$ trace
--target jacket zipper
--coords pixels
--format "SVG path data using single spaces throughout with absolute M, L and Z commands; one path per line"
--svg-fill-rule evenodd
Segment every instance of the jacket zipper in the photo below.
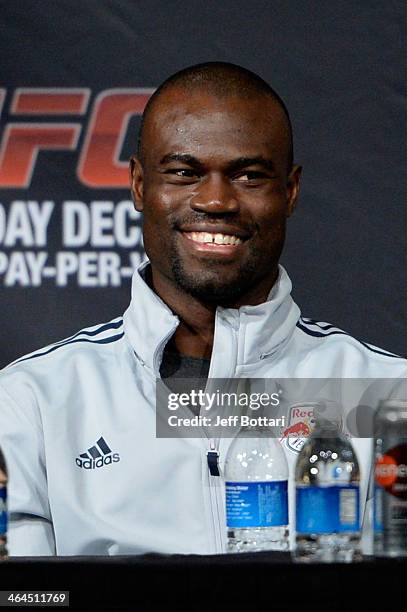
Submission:
M 216 552 L 221 553 L 226 553 L 225 543 L 226 535 L 226 521 L 222 519 L 225 513 L 221 512 L 220 507 L 223 503 L 222 488 L 224 486 L 223 477 L 219 469 L 219 451 L 220 439 L 209 439 L 209 453 L 217 453 L 217 464 L 219 476 L 215 476 L 209 475 L 209 483 L 212 514 L 215 538 Z M 234 342 L 234 356 L 232 361 L 236 361 L 237 351 L 237 341 L 236 332 L 233 330 Z M 213 361 L 212 359 L 208 376 L 208 380 L 213 376 Z M 235 373 L 234 367 L 227 375 L 234 378 Z M 215 331 L 216 333 L 217 318 L 215 321 Z M 208 469 L 210 469 L 209 464 L 209 457 L 207 452 L 208 460 Z M 226 372 L 223 372 L 223 378 L 226 378 Z M 214 478 L 218 478 L 217 482 Z
M 215 541 L 215 546 L 216 552 L 224 552 L 222 532 L 222 527 L 227 527 L 222 525 L 220 509 L 221 487 L 222 485 L 220 480 L 216 482 L 213 484 L 213 478 L 220 478 L 219 463 L 219 440 L 209 439 L 209 451 L 207 451 L 207 461 L 209 473 L 209 486 Z M 155 376 L 159 370 L 158 363 L 168 340 L 173 334 L 179 323 L 178 320 L 165 336 L 156 350 L 153 359 L 153 367 Z M 217 470 L 216 476 L 211 474 Z
M 208 468 L 210 470 L 209 479 L 210 496 L 215 540 L 216 552 L 224 552 L 223 538 L 222 531 L 223 523 L 221 519 L 220 504 L 222 480 L 215 481 L 212 479 L 221 477 L 219 469 L 219 442 L 213 439 L 209 439 L 209 451 L 207 452 Z M 214 474 L 217 469 L 217 475 Z

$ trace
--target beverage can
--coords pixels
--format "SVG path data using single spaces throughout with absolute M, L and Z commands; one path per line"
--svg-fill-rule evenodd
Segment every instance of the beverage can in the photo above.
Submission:
M 374 511 L 374 555 L 379 556 L 388 556 L 392 557 L 407 556 L 407 400 L 382 400 L 376 412 L 374 420 Z

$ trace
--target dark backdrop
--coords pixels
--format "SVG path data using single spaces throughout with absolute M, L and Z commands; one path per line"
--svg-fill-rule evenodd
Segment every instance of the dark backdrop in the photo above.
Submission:
M 131 214 L 124 162 L 135 147 L 140 110 L 150 90 L 176 70 L 197 62 L 219 60 L 235 62 L 255 71 L 274 86 L 287 103 L 294 125 L 296 162 L 304 165 L 302 193 L 296 214 L 289 222 L 287 245 L 283 260 L 294 283 L 294 295 L 304 315 L 335 323 L 356 337 L 406 356 L 406 247 L 407 211 L 402 171 L 406 101 L 402 44 L 405 39 L 406 10 L 401 2 L 361 1 L 239 0 L 171 1 L 145 0 L 0 1 L 1 39 L 1 84 L 4 93 L 1 120 L 0 193 L 0 288 L 1 292 L 0 365 L 78 330 L 122 314 L 129 300 L 129 268 L 141 259 L 140 218 Z M 94 110 L 111 100 L 123 110 L 118 120 L 108 107 L 99 124 L 94 125 Z M 85 155 L 90 133 L 94 135 L 92 154 Z M 122 212 L 113 228 L 113 213 L 121 202 Z M 91 210 L 95 233 L 89 237 Z M 41 139 L 47 141 L 41 150 L 35 149 Z M 81 170 L 80 160 L 86 160 L 86 171 Z

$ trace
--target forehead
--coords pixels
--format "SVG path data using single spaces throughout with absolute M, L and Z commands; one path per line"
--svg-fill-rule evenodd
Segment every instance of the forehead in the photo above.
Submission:
M 288 148 L 288 135 L 285 116 L 279 105 L 270 97 L 260 94 L 254 97 L 246 98 L 235 96 L 218 96 L 209 94 L 201 90 L 190 92 L 176 88 L 164 93 L 154 104 L 145 126 L 143 136 L 144 148 L 152 161 L 155 156 L 175 152 L 189 153 L 200 157 L 213 156 L 218 153 L 231 156 L 252 155 L 272 155 L 286 159 Z

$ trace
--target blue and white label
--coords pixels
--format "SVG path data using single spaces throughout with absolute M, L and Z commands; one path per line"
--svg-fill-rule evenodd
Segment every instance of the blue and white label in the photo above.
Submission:
M 303 534 L 317 534 L 345 532 L 358 532 L 360 528 L 359 503 L 359 485 L 333 485 L 324 487 L 314 486 L 296 487 L 296 532 Z
M 0 488 L 0 536 L 6 534 L 7 530 L 7 488 L 4 486 Z
M 288 507 L 287 480 L 282 481 L 226 482 L 226 512 L 227 526 L 231 528 L 266 527 L 288 525 Z

